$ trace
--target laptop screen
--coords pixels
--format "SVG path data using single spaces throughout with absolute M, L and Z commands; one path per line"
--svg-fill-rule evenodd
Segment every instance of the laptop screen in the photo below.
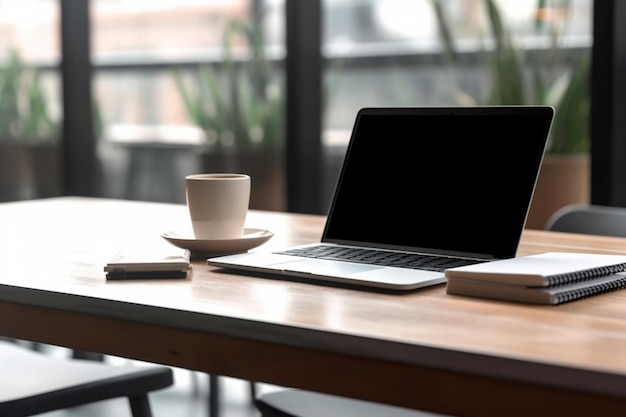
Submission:
M 398 249 L 413 249 L 444 254 L 461 254 L 484 258 L 506 258 L 515 256 L 525 221 L 555 110 L 547 106 L 507 106 L 501 107 L 421 108 L 367 108 L 359 111 L 341 171 L 322 241 Z

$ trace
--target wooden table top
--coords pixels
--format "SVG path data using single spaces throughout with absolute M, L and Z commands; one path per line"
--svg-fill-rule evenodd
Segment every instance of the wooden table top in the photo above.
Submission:
M 602 406 L 602 415 L 621 415 L 626 409 L 626 303 L 626 291 L 619 291 L 557 306 L 536 306 L 447 295 L 443 285 L 399 295 L 335 287 L 326 285 L 231 274 L 207 265 L 204 259 L 196 259 L 187 280 L 106 281 L 103 267 L 120 248 L 146 247 L 161 250 L 173 247 L 160 236 L 163 231 L 189 229 L 186 207 L 182 205 L 71 197 L 59 198 L 0 204 L 0 334 L 270 383 L 315 390 L 456 415 L 475 416 L 586 415 Z M 273 230 L 275 236 L 255 251 L 320 240 L 324 216 L 251 211 L 245 227 Z M 626 254 L 626 239 L 525 230 L 518 255 L 555 251 L 614 253 Z

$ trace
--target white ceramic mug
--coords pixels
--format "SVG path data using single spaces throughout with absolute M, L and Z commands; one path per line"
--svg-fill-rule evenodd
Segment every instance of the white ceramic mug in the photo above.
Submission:
M 189 175 L 185 177 L 186 185 L 186 199 L 195 238 L 208 240 L 221 239 L 234 239 L 242 236 L 249 205 L 251 181 L 250 176 L 244 174 L 230 173 L 211 173 L 203 174 Z

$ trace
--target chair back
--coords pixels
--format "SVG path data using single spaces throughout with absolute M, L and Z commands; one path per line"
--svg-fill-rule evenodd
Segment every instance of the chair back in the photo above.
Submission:
M 561 232 L 577 233 L 621 237 L 626 237 L 626 208 L 584 204 L 580 205 L 576 204 L 563 207 L 556 212 L 550 217 L 545 226 L 546 230 Z

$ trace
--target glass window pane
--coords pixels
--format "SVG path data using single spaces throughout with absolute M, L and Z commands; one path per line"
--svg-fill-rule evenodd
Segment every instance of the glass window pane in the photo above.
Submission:
M 59 137 L 61 116 L 60 81 L 57 67 L 59 60 L 59 14 L 57 0 L 25 0 L 18 2 L 0 2 L 0 201 L 56 196 L 61 194 L 61 177 Z
M 468 104 L 467 100 L 471 98 L 476 102 L 483 102 L 491 86 L 489 82 L 491 78 L 488 52 L 493 49 L 494 41 L 485 0 L 417 0 L 410 2 L 399 0 L 364 0 L 340 1 L 326 0 L 324 4 L 324 55 L 330 62 L 327 77 L 329 105 L 325 112 L 327 129 L 350 129 L 355 113 L 360 107 L 376 105 L 439 105 Z M 564 49 L 589 48 L 591 44 L 591 0 L 562 1 L 546 1 L 547 7 L 538 10 L 537 0 L 495 0 L 506 30 L 511 34 L 513 44 L 519 49 L 549 49 L 553 31 L 559 31 L 558 47 Z M 451 66 L 441 34 L 447 28 L 457 54 Z M 572 62 L 565 59 L 558 70 L 572 68 Z M 435 4 L 440 4 L 443 16 L 442 21 L 437 17 Z M 528 61 L 522 61 L 528 67 L 532 64 Z
M 501 104 L 553 104 L 559 110 L 561 96 L 582 59 L 589 54 L 591 44 L 592 0 L 463 0 L 324 0 L 323 54 L 327 62 L 325 75 L 324 142 L 329 167 L 336 171 L 327 173 L 327 188 L 331 189 L 358 109 L 367 106 L 407 106 Z M 491 2 L 499 16 L 506 35 L 494 31 L 494 22 L 488 8 Z M 509 49 L 502 51 L 496 47 L 504 35 Z M 511 50 L 513 54 L 498 62 Z
M 276 11 L 263 8 L 255 1 L 189 1 L 94 0 L 93 5 L 93 58 L 99 68 L 95 79 L 95 92 L 103 123 L 101 154 L 106 162 L 109 194 L 133 198 L 184 202 L 184 175 L 199 172 L 236 171 L 249 173 L 252 177 L 251 207 L 280 210 L 285 208 L 283 149 L 284 88 L 282 75 L 276 63 L 284 53 L 281 40 L 274 32 L 266 30 L 276 18 Z

